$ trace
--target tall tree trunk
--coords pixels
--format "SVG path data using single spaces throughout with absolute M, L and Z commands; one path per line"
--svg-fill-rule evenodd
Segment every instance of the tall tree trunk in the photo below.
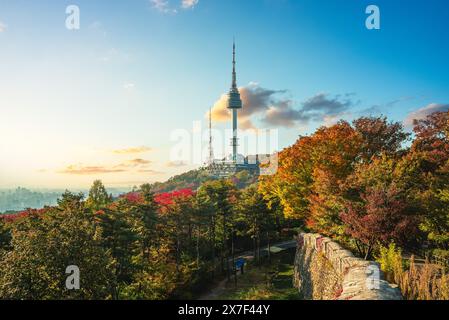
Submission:
M 198 224 L 197 228 L 197 232 L 196 247 L 196 259 L 197 267 L 199 270 L 200 260 L 200 250 L 199 246 L 200 232 L 200 227 Z
M 365 252 L 362 249 L 360 245 L 358 240 L 355 240 L 356 247 L 358 252 L 360 256 L 364 255 Z
M 226 214 L 224 211 L 223 216 L 223 240 L 222 244 L 224 260 L 226 267 L 226 275 L 229 282 L 230 279 L 229 258 L 229 254 L 227 248 L 227 225 Z
M 237 272 L 235 264 L 235 247 L 234 238 L 235 232 L 234 234 L 234 229 L 232 229 L 232 237 L 231 241 L 232 245 L 232 269 L 234 277 L 234 282 L 235 288 L 237 285 Z
M 176 222 L 176 245 L 176 269 L 177 277 L 179 280 L 180 272 L 179 266 L 180 264 L 180 255 L 181 247 L 180 249 L 181 243 L 181 222 L 179 218 L 178 218 Z
M 257 265 L 257 220 L 255 216 L 253 214 L 252 224 L 253 222 L 252 229 L 253 235 L 252 233 L 253 241 L 253 251 L 254 261 Z
M 222 276 L 225 272 L 224 257 L 223 248 L 223 244 L 220 249 L 220 253 L 221 269 L 220 267 L 221 271 Z
M 212 271 L 212 278 L 214 281 L 215 277 L 215 271 L 216 261 L 215 242 L 215 218 L 213 215 L 211 218 L 211 238 L 212 256 L 212 262 L 213 266 Z
M 372 253 L 373 245 L 374 244 L 369 244 L 367 249 L 366 252 L 365 256 L 365 260 L 368 260 L 370 257 Z
M 190 221 L 189 220 L 188 227 L 188 237 L 189 241 L 188 243 L 188 247 L 191 247 L 193 236 L 193 227 Z
M 271 247 L 270 238 L 269 231 L 267 231 L 267 236 L 268 252 L 268 260 L 271 265 Z
M 254 260 L 257 264 L 257 243 L 256 236 L 254 233 L 253 240 L 253 252 Z
M 179 271 L 180 257 L 180 238 L 179 234 L 177 234 L 176 245 L 176 268 L 177 276 L 179 279 L 179 275 L 180 269 Z

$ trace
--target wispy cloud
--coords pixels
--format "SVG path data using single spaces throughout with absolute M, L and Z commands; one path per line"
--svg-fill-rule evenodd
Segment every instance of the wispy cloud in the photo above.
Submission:
M 136 172 L 143 172 L 147 173 L 151 172 L 155 172 L 148 167 L 153 161 L 137 158 L 139 159 L 134 159 L 125 161 L 114 165 L 94 165 L 72 164 L 61 170 L 57 172 L 61 174 L 80 175 L 90 175 L 109 174 L 113 173 Z
M 346 110 L 353 105 L 353 101 L 351 99 L 352 93 L 345 94 L 344 96 L 338 95 L 334 97 L 330 97 L 329 94 L 324 93 L 320 93 L 305 101 L 302 105 L 301 111 L 314 114 L 318 113 L 322 113 L 325 115 L 335 115 L 340 113 Z
M 137 171 L 140 173 L 142 173 L 154 175 L 161 175 L 165 173 L 158 171 L 150 169 L 142 169 Z
M 172 0 L 150 0 L 150 3 L 152 7 L 162 13 L 170 14 L 174 14 L 178 13 L 179 9 L 184 10 L 193 9 L 199 2 L 199 0 L 176 0 L 178 1 Z
M 307 122 L 310 118 L 300 110 L 295 109 L 293 105 L 292 101 L 284 101 L 284 102 L 274 105 L 270 107 L 262 121 L 269 125 L 274 126 L 289 127 L 293 127 L 299 122 Z
M 117 169 L 109 168 L 101 166 L 86 166 L 79 164 L 77 165 L 70 165 L 68 166 L 64 169 L 58 172 L 58 173 L 74 175 L 96 175 L 100 174 L 117 173 L 125 172 L 125 170 L 121 169 Z
M 298 124 L 306 124 L 311 121 L 320 122 L 325 125 L 329 125 L 334 123 L 343 116 L 348 114 L 349 109 L 359 103 L 359 101 L 354 101 L 353 98 L 355 94 L 353 93 L 348 93 L 341 95 L 332 96 L 326 93 L 319 93 L 304 101 L 299 107 L 295 107 L 294 103 L 291 100 L 283 101 L 271 107 L 263 120 L 267 124 L 278 126 L 292 127 Z
M 379 115 L 385 112 L 390 110 L 398 104 L 412 100 L 416 98 L 417 97 L 411 96 L 403 96 L 405 97 L 400 97 L 382 104 L 376 104 L 358 111 L 357 114 L 361 116 L 372 116 Z
M 409 114 L 405 119 L 404 122 L 404 126 L 407 128 L 412 128 L 414 120 L 420 120 L 424 119 L 429 115 L 435 112 L 445 112 L 449 111 L 449 104 L 444 104 L 432 103 L 428 105 L 410 113 Z
M 181 3 L 182 8 L 187 9 L 188 9 L 192 8 L 198 4 L 199 0 L 182 0 L 182 5 Z
M 390 108 L 394 106 L 399 103 L 409 101 L 415 99 L 415 97 L 413 96 L 405 96 L 394 100 L 390 101 L 385 104 L 386 107 Z
M 131 147 L 129 148 L 112 150 L 113 153 L 122 155 L 133 154 L 146 153 L 152 151 L 153 149 L 149 147 L 145 146 L 142 146 L 138 147 Z
M 140 167 L 148 165 L 152 163 L 150 160 L 138 159 L 131 159 L 133 160 L 128 160 L 117 165 L 113 168 L 133 168 Z
M 177 11 L 177 10 L 171 7 L 170 4 L 169 0 L 150 0 L 150 2 L 153 8 L 163 13 L 176 13 Z
M 115 185 L 113 186 L 122 187 L 126 186 L 129 187 L 138 186 L 149 182 L 148 181 L 143 179 L 141 180 L 137 180 L 119 181 L 112 181 L 104 180 L 104 184 L 108 186 Z

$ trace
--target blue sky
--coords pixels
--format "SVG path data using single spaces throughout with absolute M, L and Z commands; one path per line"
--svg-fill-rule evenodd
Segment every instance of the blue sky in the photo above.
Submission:
M 350 120 L 362 115 L 383 114 L 396 121 L 409 121 L 411 116 L 421 117 L 432 110 L 448 109 L 449 100 L 449 4 L 444 0 L 416 1 L 388 0 L 254 0 L 250 1 L 218 0 L 185 1 L 183 8 L 181 0 L 139 0 L 123 1 L 82 0 L 60 1 L 26 0 L 0 1 L 0 151 L 0 187 L 85 187 L 98 177 L 111 186 L 132 186 L 143 182 L 161 180 L 195 166 L 177 166 L 170 163 L 169 153 L 173 146 L 170 136 L 175 129 L 191 130 L 193 121 L 201 121 L 213 104 L 217 129 L 227 127 L 222 96 L 230 86 L 232 37 L 236 37 L 238 82 L 248 101 L 241 123 L 249 127 L 279 129 L 280 147 L 291 145 L 299 135 L 310 133 L 318 126 L 332 123 L 341 118 Z M 365 28 L 366 6 L 376 4 L 381 11 L 381 30 L 369 30 Z M 72 3 L 80 8 L 80 30 L 70 31 L 65 28 L 66 7 Z

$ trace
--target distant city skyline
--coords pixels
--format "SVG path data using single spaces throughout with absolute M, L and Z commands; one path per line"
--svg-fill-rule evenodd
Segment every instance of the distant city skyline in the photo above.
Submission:
M 445 0 L 418 1 L 380 0 L 375 2 L 362 0 L 263 0 L 257 1 L 219 0 L 152 0 L 118 1 L 83 0 L 69 1 L 0 1 L 0 188 L 18 188 L 87 189 L 95 179 L 101 179 L 108 188 L 126 188 L 148 182 L 162 181 L 199 165 L 170 162 L 171 134 L 176 129 L 192 130 L 194 121 L 202 121 L 204 129 L 208 127 L 207 112 L 213 107 L 214 128 L 230 128 L 229 113 L 226 109 L 226 95 L 231 84 L 233 38 L 236 38 L 238 82 L 244 108 L 239 114 L 239 127 L 279 129 L 279 148 L 290 146 L 301 135 L 312 133 L 317 127 L 334 123 L 340 119 L 351 120 L 364 115 L 385 115 L 391 120 L 403 122 L 407 130 L 411 130 L 411 121 L 434 111 L 449 109 L 449 64 L 446 59 L 449 46 L 449 14 Z M 380 8 L 381 30 L 369 30 L 365 27 L 366 7 L 373 3 Z M 68 30 L 65 25 L 66 7 L 74 4 L 80 8 L 80 30 Z

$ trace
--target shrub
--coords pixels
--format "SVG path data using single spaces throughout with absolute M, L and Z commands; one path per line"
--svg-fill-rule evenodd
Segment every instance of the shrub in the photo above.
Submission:
M 386 278 L 389 282 L 397 282 L 396 277 L 402 274 L 404 269 L 404 265 L 402 257 L 402 250 L 396 246 L 393 242 L 387 247 L 380 246 L 379 254 L 376 260 L 380 263 L 382 272 L 385 272 Z

